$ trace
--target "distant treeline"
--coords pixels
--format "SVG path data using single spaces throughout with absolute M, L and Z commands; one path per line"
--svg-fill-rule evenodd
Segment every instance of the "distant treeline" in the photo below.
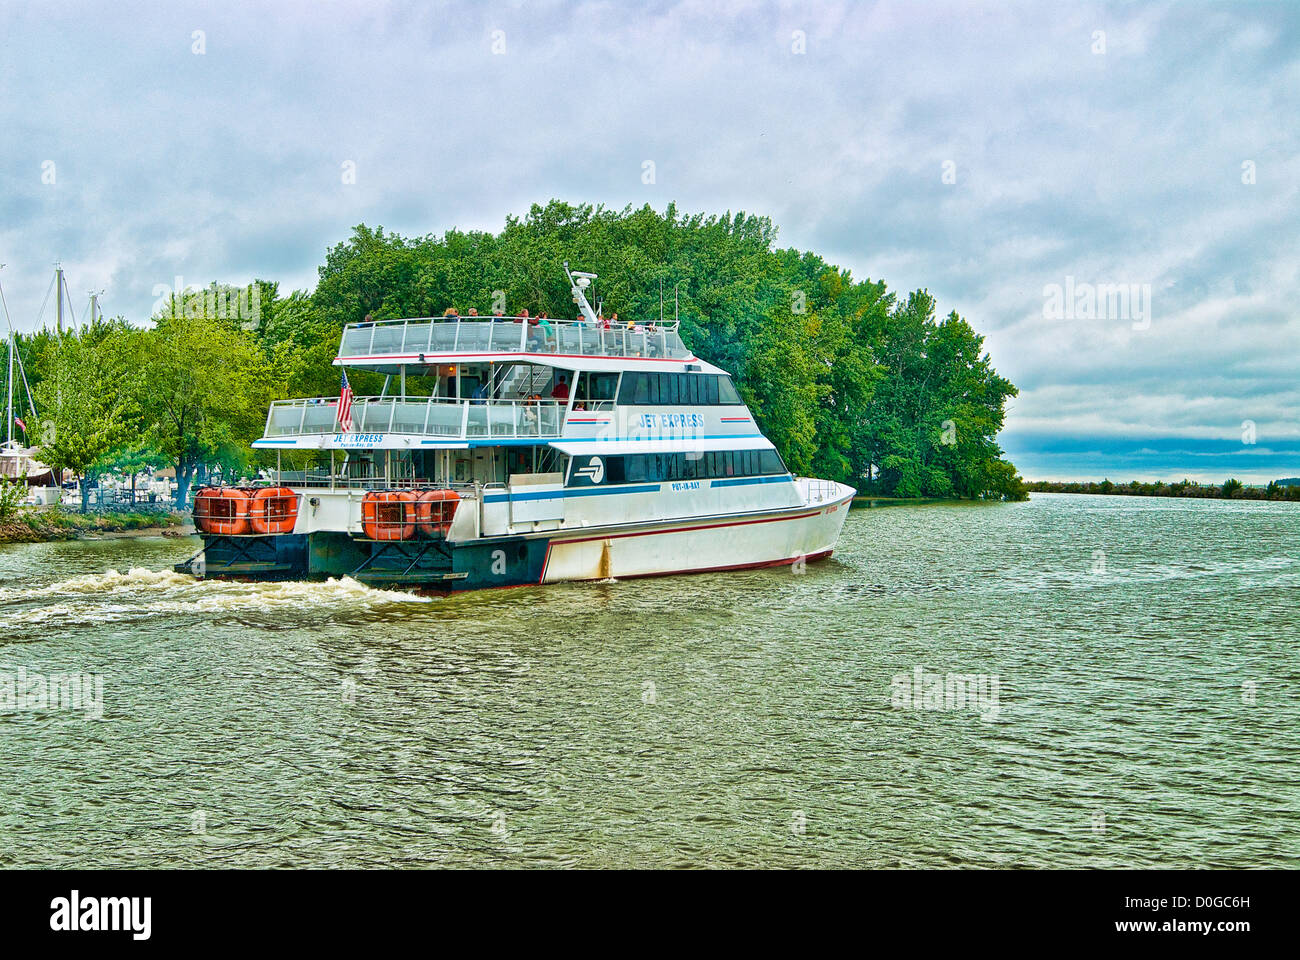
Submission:
M 277 460 L 247 446 L 261 434 L 268 402 L 282 397 L 338 395 L 340 373 L 332 364 L 345 323 L 443 314 L 447 308 L 576 317 L 562 264 L 600 274 L 591 293 L 624 322 L 658 319 L 662 288 L 667 319 L 679 304 L 682 338 L 698 355 L 731 372 L 760 425 L 794 472 L 847 482 L 867 494 L 884 496 L 1025 499 L 1023 482 L 997 443 L 1007 402 L 1018 389 L 994 370 L 981 338 L 956 312 L 939 317 L 933 297 L 921 290 L 900 297 L 881 281 L 857 280 L 812 252 L 777 248 L 771 220 L 742 213 L 713 216 L 629 207 L 621 211 L 555 201 L 508 220 L 500 232 L 450 230 L 440 236 L 406 237 L 363 226 L 327 252 L 315 291 L 282 295 L 274 281 L 182 292 L 159 304 L 148 328 L 125 319 L 99 320 L 75 332 L 42 330 L 17 339 L 39 415 L 23 410 L 24 440 L 41 447 L 41 460 L 86 480 L 106 471 L 134 472 L 165 463 L 175 468 L 182 502 L 189 487 L 219 469 L 228 478 Z M 380 392 L 383 377 L 358 370 L 350 379 L 357 395 Z M 417 395 L 429 388 L 414 377 L 407 390 Z
M 1290 501 L 1300 501 L 1300 478 L 1290 480 L 1274 481 L 1263 487 L 1246 486 L 1236 479 L 1230 479 L 1219 485 L 1196 483 L 1188 480 L 1172 483 L 1142 483 L 1134 480 L 1126 484 L 1117 484 L 1107 480 L 1099 482 L 1066 482 L 1034 481 L 1026 484 L 1027 490 L 1033 492 L 1071 493 L 1131 496 Z

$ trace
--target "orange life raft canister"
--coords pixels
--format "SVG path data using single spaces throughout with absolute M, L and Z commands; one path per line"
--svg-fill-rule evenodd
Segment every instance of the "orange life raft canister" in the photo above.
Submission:
M 459 494 L 449 489 L 428 490 L 419 494 L 416 506 L 416 517 L 419 531 L 426 537 L 445 536 L 449 530 L 460 500 Z
M 254 531 L 261 534 L 283 534 L 292 532 L 295 526 L 298 506 L 298 496 L 288 487 L 261 488 L 254 494 L 249 511 L 249 520 Z
M 372 540 L 403 540 L 413 538 L 416 530 L 415 506 L 417 497 L 415 493 L 408 491 L 369 491 L 362 498 L 362 520 L 366 537 Z
M 201 489 L 196 495 L 193 513 L 196 525 L 201 532 L 227 536 L 235 536 L 247 534 L 250 528 L 249 516 L 251 497 L 248 491 L 237 488 L 210 488 Z

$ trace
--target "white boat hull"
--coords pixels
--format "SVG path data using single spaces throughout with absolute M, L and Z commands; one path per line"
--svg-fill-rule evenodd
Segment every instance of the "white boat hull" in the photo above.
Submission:
M 540 582 L 639 577 L 798 564 L 824 558 L 833 552 L 847 515 L 852 491 L 831 503 L 790 510 L 769 516 L 694 520 L 601 534 L 555 537 L 549 542 Z

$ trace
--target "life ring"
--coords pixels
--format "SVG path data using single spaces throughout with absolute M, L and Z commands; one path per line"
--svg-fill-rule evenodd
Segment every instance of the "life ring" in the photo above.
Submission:
M 362 512 L 363 528 L 367 538 L 380 541 L 403 540 L 412 538 L 416 532 L 415 512 L 416 493 L 408 491 L 369 491 L 362 498 Z
M 259 489 L 254 495 L 249 510 L 249 520 L 254 531 L 261 534 L 284 534 L 292 532 L 295 526 L 298 506 L 298 496 L 292 489 L 285 487 Z
M 446 536 L 449 530 L 460 500 L 459 494 L 449 489 L 428 490 L 419 495 L 416 505 L 416 518 L 419 531 L 426 537 Z
M 225 536 L 235 536 L 247 534 L 250 528 L 249 513 L 251 498 L 248 491 L 238 488 L 203 488 L 196 494 L 193 514 L 196 525 L 201 532 Z

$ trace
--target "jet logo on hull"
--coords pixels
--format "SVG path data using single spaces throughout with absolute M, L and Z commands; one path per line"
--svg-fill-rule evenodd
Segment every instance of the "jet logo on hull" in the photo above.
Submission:
M 575 471 L 575 477 L 581 477 L 586 479 L 593 484 L 599 484 L 604 480 L 605 469 L 602 459 L 598 456 L 593 456 L 590 460 L 587 466 L 580 468 Z

